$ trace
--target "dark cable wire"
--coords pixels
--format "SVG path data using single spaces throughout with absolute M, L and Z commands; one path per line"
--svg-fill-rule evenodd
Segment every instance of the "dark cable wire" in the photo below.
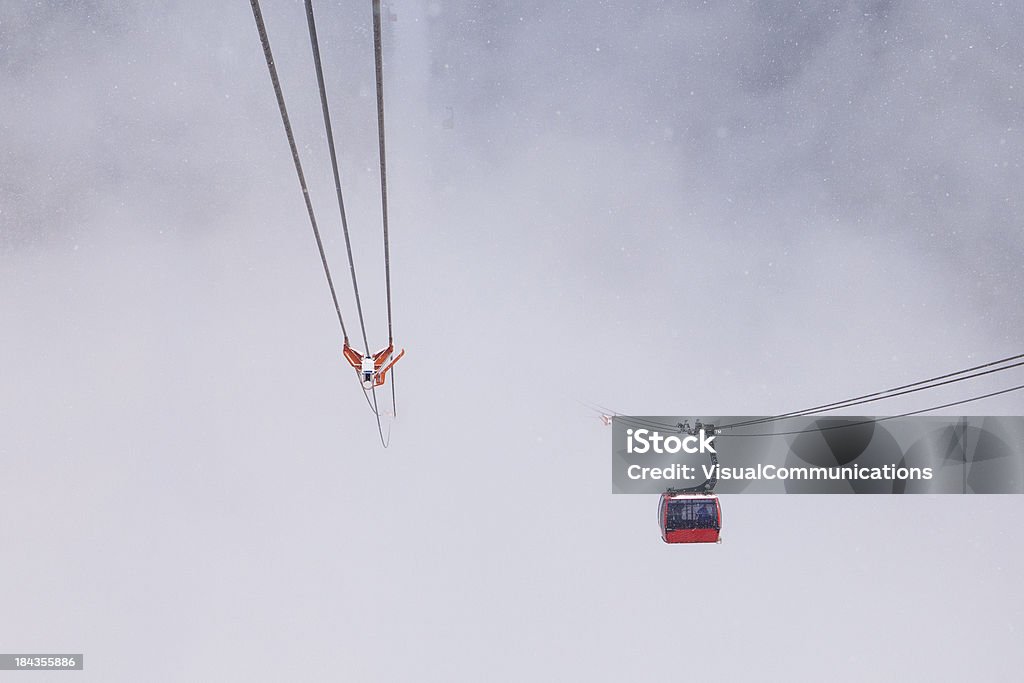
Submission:
M 384 115 L 384 102 L 381 33 L 381 5 L 380 0 L 373 0 L 373 29 L 377 106 L 381 193 L 383 236 L 385 267 L 386 292 L 389 346 L 393 341 L 389 240 L 386 161 Z
M 368 396 L 366 391 L 363 391 L 364 398 L 372 414 L 378 415 L 375 409 L 370 397 Z
M 1017 363 L 944 382 L 935 381 L 1001 364 L 1024 357 L 1024 353 L 1010 357 L 921 381 L 866 395 L 780 415 L 719 426 L 717 429 L 731 429 L 776 421 L 793 417 L 809 416 L 828 409 L 849 407 L 932 388 L 1005 370 L 1024 365 L 1024 363 Z M 605 407 L 580 401 L 585 406 L 596 412 L 616 417 L 630 425 L 666 429 L 675 429 L 678 425 L 668 425 L 631 416 L 625 416 Z M 902 391 L 898 393 L 892 393 L 909 387 L 921 387 L 910 391 Z
M 373 410 L 376 416 L 378 431 L 382 445 L 385 449 L 388 448 L 390 441 L 390 424 L 389 427 L 389 433 L 386 440 L 384 436 L 381 423 L 379 410 L 377 405 L 376 394 L 375 392 L 376 386 L 371 389 L 373 400 Z
M 829 409 L 844 408 L 890 398 L 965 380 L 1021 366 L 1024 362 L 1006 366 L 942 382 L 937 381 L 974 371 L 998 365 L 1014 360 L 1024 358 L 1024 353 L 1014 356 L 909 384 L 845 400 L 821 405 L 806 409 L 778 415 L 721 426 L 720 429 L 734 428 L 815 414 Z
M 343 319 L 315 216 L 286 107 L 283 94 L 258 0 L 250 0 L 259 35 L 279 108 L 309 217 L 330 291 L 332 299 L 346 344 L 349 339 Z
M 392 300 L 391 291 L 389 237 L 386 160 L 383 77 L 381 28 L 381 0 L 373 0 L 373 27 L 378 126 L 381 196 L 386 289 L 386 296 L 389 346 L 393 346 Z M 392 412 L 397 418 L 397 409 L 395 384 L 396 370 L 392 367 L 391 374 L 393 408 Z
M 838 402 L 830 405 L 828 409 L 841 409 L 887 399 L 971 379 L 1024 365 L 1023 362 L 978 373 L 914 388 L 868 399 L 858 401 L 853 399 L 843 402 Z M 798 417 L 813 415 L 823 412 L 827 409 L 823 409 L 802 411 L 798 414 L 792 414 L 755 420 L 723 426 L 723 429 L 727 427 L 732 428 L 760 424 Z
M 335 145 L 318 41 L 312 4 L 312 0 L 305 0 L 305 4 L 308 27 L 321 103 L 337 198 L 339 208 L 358 315 L 367 356 L 370 352 L 354 263 L 345 207 L 343 197 Z
M 394 394 L 394 365 L 391 368 L 391 408 L 392 418 L 398 418 L 398 403 L 395 399 Z
M 794 435 L 813 432 L 819 432 L 852 427 L 920 414 L 932 411 L 960 405 L 1007 393 L 1024 389 L 1024 384 L 1010 388 L 954 402 L 893 416 L 889 416 L 852 423 L 818 428 L 785 432 L 744 434 L 722 434 L 723 437 L 761 437 Z

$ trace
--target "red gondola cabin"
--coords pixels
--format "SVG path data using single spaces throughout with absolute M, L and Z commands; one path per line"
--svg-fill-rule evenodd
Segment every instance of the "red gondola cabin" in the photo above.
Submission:
M 711 494 L 676 493 L 668 492 L 661 495 L 659 507 L 659 521 L 663 540 L 667 543 L 720 543 L 721 515 L 721 507 L 718 496 Z

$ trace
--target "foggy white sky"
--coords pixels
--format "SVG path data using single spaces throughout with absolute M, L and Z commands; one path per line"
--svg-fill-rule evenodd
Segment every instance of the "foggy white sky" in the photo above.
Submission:
M 1024 8 L 992 2 L 482 3 L 395 1 L 385 40 L 396 337 L 409 350 L 398 369 L 399 420 L 385 452 L 347 365 L 247 3 L 5 2 L 0 10 L 0 608 L 0 651 L 86 653 L 84 680 L 637 680 L 707 669 L 724 680 L 1015 680 L 1023 611 L 1020 497 L 732 497 L 723 501 L 725 544 L 711 548 L 670 548 L 659 541 L 652 497 L 611 495 L 607 433 L 577 399 L 639 414 L 769 414 L 842 398 L 1021 352 L 1024 236 L 1021 220 Z M 386 343 L 375 159 L 373 70 L 369 2 L 317 3 L 318 22 L 371 345 Z M 355 324 L 301 1 L 265 2 L 264 12 L 345 311 Z M 1007 374 L 885 407 L 893 414 L 1021 383 Z M 970 413 L 1021 414 L 1024 398 L 1012 394 L 974 406 Z

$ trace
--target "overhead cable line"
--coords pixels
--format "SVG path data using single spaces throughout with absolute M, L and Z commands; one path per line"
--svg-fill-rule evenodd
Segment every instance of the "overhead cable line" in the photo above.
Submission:
M 372 6 L 377 110 L 377 120 L 379 151 L 383 238 L 385 269 L 387 318 L 388 326 L 388 340 L 389 346 L 393 345 L 393 330 L 391 285 L 387 185 L 385 130 L 383 68 L 381 28 L 381 0 L 373 0 Z M 393 413 L 397 416 L 395 371 L 392 370 L 391 386 L 392 392 Z
M 844 408 L 860 405 L 950 384 L 1022 366 L 1024 361 L 960 377 L 957 376 L 985 368 L 989 368 L 1023 358 L 1024 353 L 1010 357 L 924 380 L 848 399 L 769 417 L 723 425 L 718 429 L 729 429 L 766 423 L 796 417 L 813 415 L 827 410 Z
M 934 388 L 1022 366 L 1024 362 L 1004 365 L 1008 362 L 1024 358 L 1024 353 L 920 381 L 865 395 L 779 415 L 718 426 L 717 430 L 733 429 L 778 421 L 785 419 L 815 415 L 830 409 L 845 408 Z M 603 406 L 581 402 L 586 406 L 605 417 L 615 417 L 632 426 L 659 429 L 676 429 L 680 425 L 671 425 L 648 419 L 624 415 Z M 957 376 L 995 366 L 1002 366 L 960 377 Z M 990 396 L 986 395 L 966 400 L 969 402 Z M 739 436 L 748 436 L 748 434 L 735 434 Z M 918 411 L 913 414 L 927 411 Z
M 376 417 L 378 432 L 382 445 L 385 449 L 389 447 L 391 431 L 389 423 L 388 437 L 385 439 L 380 418 L 379 408 L 378 410 L 375 388 L 370 392 L 372 395 L 372 409 Z
M 306 207 L 333 302 L 346 343 L 348 337 L 333 281 L 315 216 L 292 129 L 266 29 L 258 0 L 250 0 L 251 6 L 282 119 Z
M 373 31 L 375 62 L 376 94 L 377 100 L 377 119 L 379 150 L 382 217 L 385 269 L 388 335 L 389 345 L 393 342 L 389 237 L 387 190 L 386 155 L 384 111 L 383 72 L 381 30 L 381 0 L 373 0 Z
M 305 6 L 309 33 L 320 97 L 321 105 L 337 197 L 354 293 L 359 320 L 367 356 L 370 352 L 354 263 L 349 230 L 341 185 L 339 169 L 323 72 L 312 4 L 312 0 L 305 0 Z
M 897 415 L 870 419 L 852 423 L 826 426 L 810 429 L 771 433 L 733 433 L 720 435 L 724 437 L 762 437 L 795 435 L 814 432 L 820 432 L 853 427 L 921 414 L 932 411 L 965 404 L 999 395 L 1005 394 L 1024 389 L 1024 384 L 974 397 Z

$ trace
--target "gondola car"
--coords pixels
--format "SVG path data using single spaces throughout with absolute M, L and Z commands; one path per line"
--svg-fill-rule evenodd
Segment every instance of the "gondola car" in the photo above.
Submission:
M 663 540 L 667 543 L 719 543 L 722 519 L 721 506 L 717 495 L 711 494 L 677 493 L 669 491 L 661 495 L 659 507 L 659 521 Z

